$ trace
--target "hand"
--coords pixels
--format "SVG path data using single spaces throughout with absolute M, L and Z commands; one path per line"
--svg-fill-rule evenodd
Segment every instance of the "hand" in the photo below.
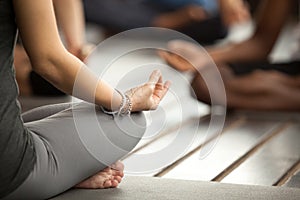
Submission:
M 86 44 L 85 44 L 81 47 L 79 57 L 84 63 L 85 61 L 85 60 L 92 52 L 96 47 L 94 44 L 88 43 Z
M 168 48 L 171 53 L 164 51 L 160 51 L 159 53 L 160 57 L 164 59 L 166 62 L 176 69 L 180 71 L 192 71 L 196 73 L 197 69 L 201 69 L 211 62 L 211 61 L 208 54 L 202 49 L 198 46 L 192 43 L 187 42 L 178 40 L 176 40 L 169 42 L 168 47 Z
M 170 86 L 170 82 L 168 81 L 167 80 L 164 84 L 163 82 L 161 72 L 158 70 L 154 70 L 151 75 L 148 82 L 140 86 L 131 89 L 126 92 L 132 103 L 132 111 L 153 110 L 155 110 L 167 92 Z
M 78 48 L 74 47 L 68 47 L 68 51 L 72 54 L 78 58 L 82 61 L 84 62 L 86 58 L 90 55 L 95 48 L 95 45 L 90 43 L 87 43 Z

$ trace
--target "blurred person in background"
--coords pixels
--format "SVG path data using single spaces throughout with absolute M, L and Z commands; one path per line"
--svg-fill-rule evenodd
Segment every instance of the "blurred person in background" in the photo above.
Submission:
M 95 23 L 103 27 L 113 33 L 117 33 L 123 31 L 135 28 L 146 27 L 159 27 L 173 29 L 181 32 L 191 37 L 202 44 L 212 44 L 217 40 L 225 37 L 227 33 L 227 26 L 250 19 L 250 15 L 247 6 L 243 0 L 141 0 L 137 1 L 127 0 L 83 0 L 84 4 L 86 19 L 89 22 Z M 224 22 L 221 18 L 224 17 Z
M 207 48 L 209 55 L 217 65 L 221 73 L 225 85 L 227 100 L 228 108 L 263 110 L 289 110 L 291 111 L 300 110 L 300 63 L 298 60 L 282 63 L 269 63 L 268 57 L 276 42 L 282 29 L 290 17 L 293 10 L 297 5 L 298 1 L 294 0 L 265 0 L 260 2 L 259 12 L 256 19 L 256 28 L 253 36 L 247 40 L 239 43 L 233 43 L 219 47 Z M 207 69 L 207 57 L 201 49 L 190 43 L 182 41 L 174 41 L 169 44 L 170 51 L 175 52 L 185 57 L 184 58 L 165 52 L 160 53 L 163 58 L 175 68 L 181 71 L 195 71 L 195 76 L 192 85 L 199 101 L 210 103 L 210 97 L 205 83 L 195 68 L 205 73 Z M 184 60 L 187 59 L 190 63 Z

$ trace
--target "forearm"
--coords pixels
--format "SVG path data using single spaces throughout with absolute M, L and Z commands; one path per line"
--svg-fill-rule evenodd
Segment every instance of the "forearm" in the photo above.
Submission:
M 85 34 L 84 32 L 85 28 L 84 17 L 82 1 L 80 0 L 53 0 L 53 2 L 55 10 L 55 14 L 59 25 L 62 30 L 65 37 L 67 48 L 70 52 L 76 55 L 80 49 L 81 49 L 85 42 Z
M 280 0 L 265 0 L 261 2 L 259 11 L 256 18 L 256 22 L 257 26 L 254 34 L 249 40 L 236 44 L 229 45 L 221 48 L 214 49 L 210 49 L 209 52 L 215 62 L 219 63 L 226 62 L 239 62 L 250 61 L 265 60 L 268 56 L 272 49 L 284 25 L 289 17 L 290 12 L 294 2 L 294 0 L 288 0 L 284 1 Z
M 266 60 L 272 48 L 266 46 L 261 42 L 260 38 L 256 38 L 254 37 L 250 39 L 241 43 L 235 44 L 231 44 L 223 47 L 213 48 L 208 49 L 208 52 L 210 56 L 211 56 L 215 63 L 225 63 L 238 62 L 257 61 Z
M 114 89 L 104 81 L 99 79 L 77 58 L 63 49 L 61 52 L 54 55 L 40 62 L 33 62 L 33 69 L 47 80 L 56 87 L 61 90 L 68 94 L 72 95 L 80 99 L 103 106 L 108 109 L 117 110 L 121 102 L 121 97 L 116 93 Z
M 150 77 L 149 81 L 143 85 L 132 90 L 133 92 L 126 97 L 122 96 L 102 80 L 99 80 L 81 61 L 66 50 L 63 45 L 59 36 L 55 19 L 53 6 L 51 0 L 35 1 L 37 0 L 13 0 L 13 3 L 16 16 L 16 20 L 23 42 L 25 49 L 29 56 L 34 70 L 55 86 L 65 92 L 79 98 L 105 107 L 126 114 L 131 111 L 138 111 L 155 109 L 168 90 L 170 84 L 168 81 L 163 84 L 161 73 L 155 70 Z M 120 107 L 122 102 L 123 101 L 126 107 Z
M 90 72 L 88 70 L 81 61 L 67 51 L 64 47 L 59 36 L 53 10 L 52 1 L 48 0 L 39 1 L 31 0 L 14 0 L 14 6 L 17 24 L 22 38 L 25 49 L 29 56 L 34 70 L 55 86 L 68 94 L 72 94 L 81 99 L 101 105 L 109 109 L 113 106 L 114 103 L 118 104 L 119 103 L 117 98 L 113 99 L 112 96 L 114 89 L 102 82 L 98 82 L 97 78 Z M 76 87 L 74 89 L 74 83 Z M 111 102 L 115 100 L 117 102 Z

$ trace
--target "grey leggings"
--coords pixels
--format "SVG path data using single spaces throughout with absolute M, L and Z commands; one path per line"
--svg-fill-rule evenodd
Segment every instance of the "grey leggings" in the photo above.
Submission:
M 67 190 L 83 180 L 96 173 L 120 159 L 135 147 L 144 133 L 146 124 L 146 120 L 143 113 L 139 113 L 133 114 L 129 117 L 120 118 L 117 122 L 110 116 L 102 113 L 100 109 L 91 104 L 84 103 L 74 104 L 67 103 L 42 107 L 33 110 L 23 114 L 23 118 L 25 125 L 30 131 L 33 137 L 37 160 L 33 170 L 22 185 L 4 199 L 46 199 L 59 194 Z M 94 123 L 96 118 L 97 124 Z

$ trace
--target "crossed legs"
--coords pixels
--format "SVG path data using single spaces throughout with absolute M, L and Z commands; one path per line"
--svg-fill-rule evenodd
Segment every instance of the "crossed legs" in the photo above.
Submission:
M 102 188 L 117 187 L 123 176 L 123 164 L 117 161 L 133 149 L 143 135 L 145 128 L 140 128 L 143 126 L 134 127 L 128 124 L 127 131 L 139 137 L 133 137 L 124 132 L 111 116 L 101 113 L 100 109 L 91 104 L 83 103 L 77 104 L 63 104 L 41 107 L 28 112 L 22 116 L 26 127 L 32 135 L 36 154 L 36 163 L 33 170 L 24 183 L 5 199 L 46 199 L 59 194 L 72 187 L 87 188 Z M 132 114 L 131 119 L 136 123 L 145 126 L 146 122 L 143 113 Z M 97 124 L 94 123 L 96 119 Z
M 228 108 L 262 110 L 289 110 L 291 111 L 300 110 L 300 77 L 287 75 L 278 71 L 272 70 L 265 71 L 263 70 L 256 70 L 248 74 L 238 76 L 233 73 L 230 68 L 226 66 L 223 66 L 219 68 L 224 82 L 227 99 L 227 104 Z M 197 96 L 198 100 L 208 103 L 210 103 L 210 97 L 206 86 L 201 76 L 197 74 L 192 82 L 192 86 Z

